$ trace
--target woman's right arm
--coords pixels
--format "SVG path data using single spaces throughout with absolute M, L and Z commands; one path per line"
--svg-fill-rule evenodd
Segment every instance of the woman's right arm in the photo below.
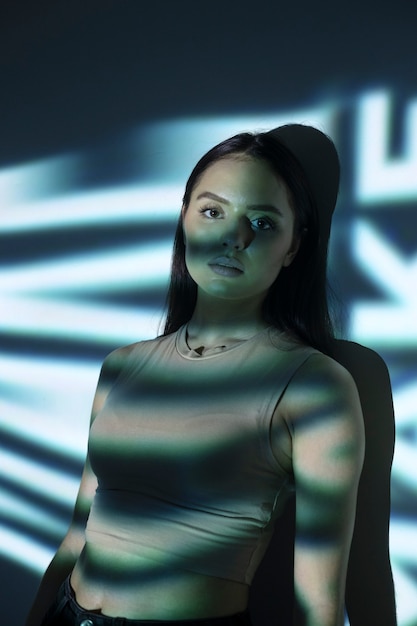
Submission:
M 46 612 L 52 603 L 61 584 L 72 571 L 85 543 L 85 529 L 91 505 L 97 486 L 97 479 L 91 468 L 89 460 L 87 456 L 76 501 L 72 519 L 67 533 L 46 571 L 43 577 L 33 604 L 27 618 L 26 626 L 39 626 Z M 126 348 L 122 348 L 110 354 L 103 363 L 93 403 L 90 427 L 97 415 L 104 405 L 106 398 L 114 380 L 120 370 L 121 363 L 126 353 Z
M 90 507 L 97 485 L 96 479 L 87 460 L 83 473 L 71 523 L 68 531 L 46 571 L 43 577 L 33 604 L 27 618 L 26 626 L 39 626 L 47 610 L 53 601 L 61 584 L 71 572 L 84 545 L 84 533 Z

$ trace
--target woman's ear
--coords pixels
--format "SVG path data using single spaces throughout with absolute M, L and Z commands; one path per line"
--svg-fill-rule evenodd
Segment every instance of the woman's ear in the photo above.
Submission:
M 292 262 L 296 255 L 300 247 L 301 243 L 301 236 L 294 236 L 292 244 L 290 248 L 285 257 L 283 264 L 284 267 L 288 267 Z

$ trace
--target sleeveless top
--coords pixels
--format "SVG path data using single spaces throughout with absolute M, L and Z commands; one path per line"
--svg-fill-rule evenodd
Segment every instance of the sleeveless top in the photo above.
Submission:
M 89 444 L 90 461 L 98 480 L 98 487 L 91 509 L 86 531 L 86 542 L 105 546 L 143 557 L 157 568 L 180 569 L 249 584 L 265 552 L 273 531 L 273 526 L 292 483 L 291 458 L 291 425 L 274 419 L 274 441 L 284 442 L 273 454 L 271 446 L 271 430 L 273 413 L 292 377 L 315 350 L 286 340 L 284 335 L 271 327 L 228 349 L 201 356 L 186 345 L 186 327 L 173 334 L 134 344 L 91 428 Z

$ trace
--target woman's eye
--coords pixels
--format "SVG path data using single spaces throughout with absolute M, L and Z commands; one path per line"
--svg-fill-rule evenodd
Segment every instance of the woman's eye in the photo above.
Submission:
M 274 228 L 274 224 L 270 221 L 268 219 L 262 218 L 257 218 L 251 221 L 253 227 L 258 230 L 273 230 Z
M 214 219 L 219 217 L 220 216 L 220 212 L 217 208 L 209 207 L 207 208 L 202 208 L 200 212 L 208 218 Z

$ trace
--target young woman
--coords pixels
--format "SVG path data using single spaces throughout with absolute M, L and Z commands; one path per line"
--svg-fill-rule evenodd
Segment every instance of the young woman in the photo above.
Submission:
M 187 184 L 175 242 L 165 333 L 154 340 L 137 343 L 115 351 L 105 359 L 94 402 L 88 454 L 71 527 L 44 577 L 26 626 L 145 624 L 145 622 L 184 622 L 192 626 L 234 626 L 247 622 L 248 589 L 289 491 L 295 490 L 297 506 L 294 573 L 297 601 L 307 626 L 342 626 L 345 580 L 363 452 L 363 424 L 357 390 L 349 374 L 328 355 L 332 329 L 326 305 L 325 267 L 328 230 L 338 188 L 338 158 L 331 140 L 314 128 L 291 124 L 266 133 L 237 135 L 213 148 L 196 165 Z

